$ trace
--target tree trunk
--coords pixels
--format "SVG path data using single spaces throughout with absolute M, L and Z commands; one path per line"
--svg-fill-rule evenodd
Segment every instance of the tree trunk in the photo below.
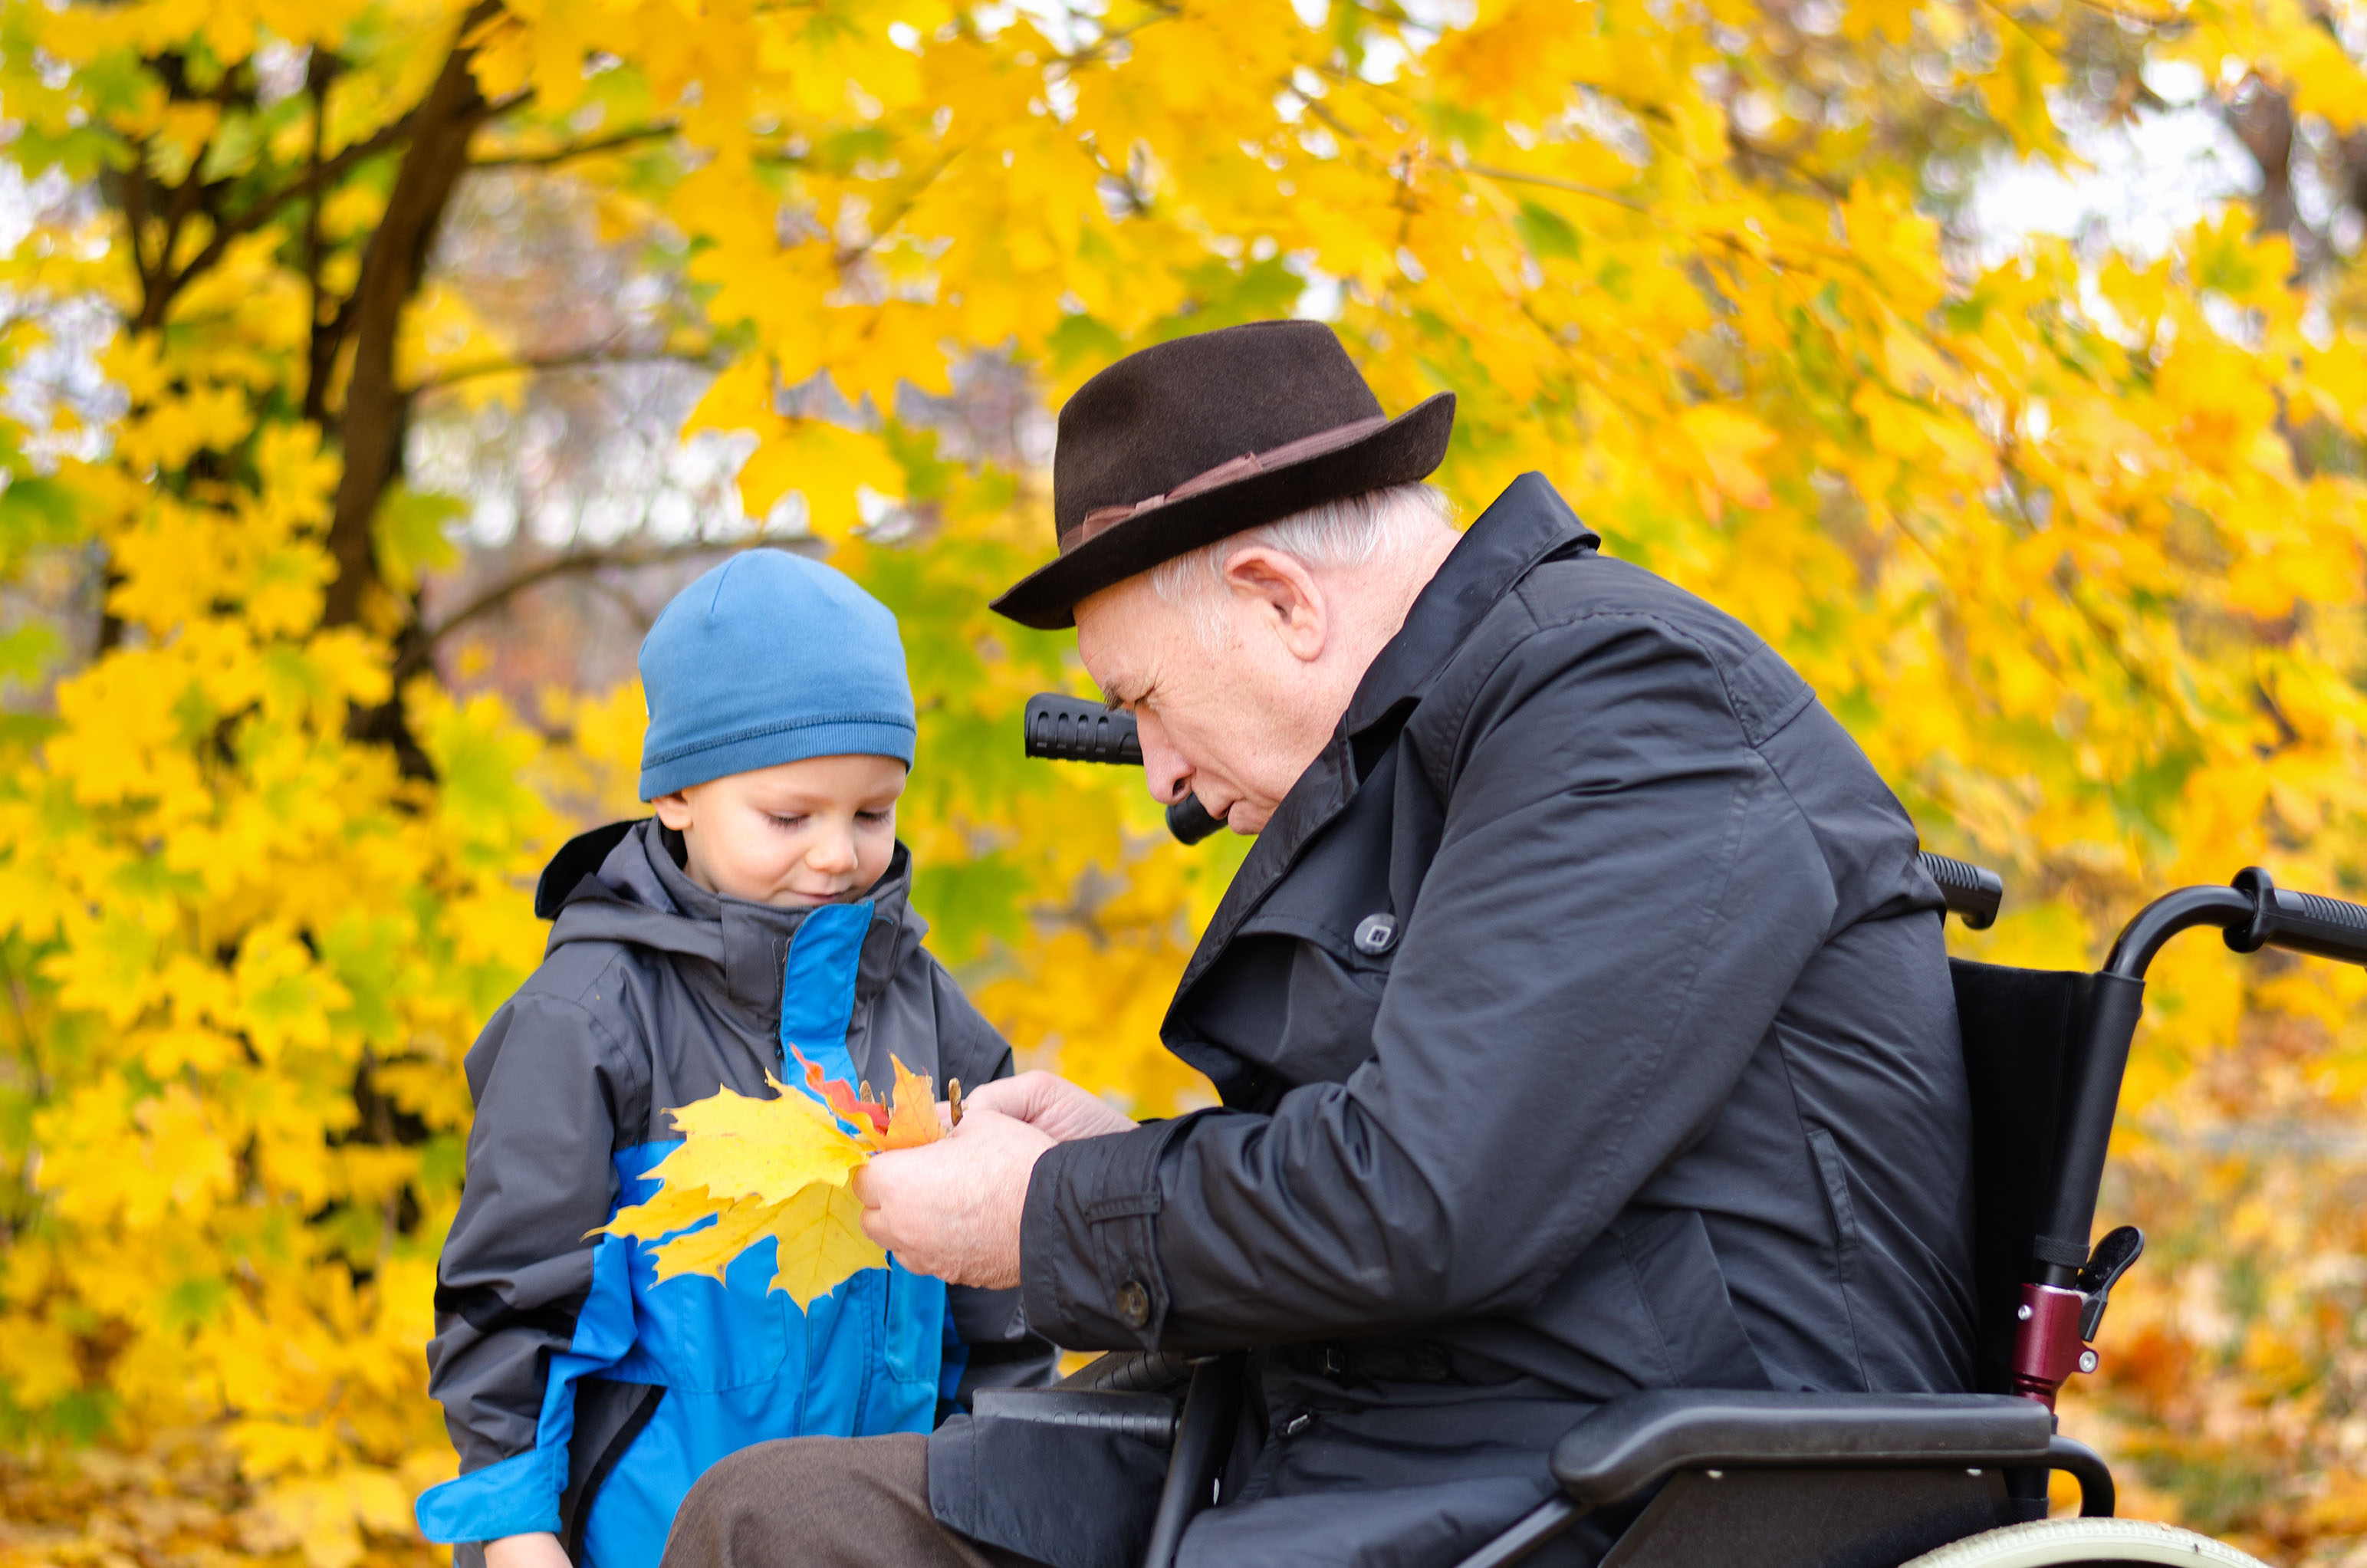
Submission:
M 467 165 L 470 141 L 490 112 L 470 69 L 474 48 L 463 41 L 499 8 L 492 0 L 480 0 L 462 19 L 450 55 L 421 108 L 379 225 L 366 249 L 351 305 L 352 358 L 339 427 L 344 464 L 327 543 L 337 571 L 326 593 L 323 623 L 333 627 L 359 620 L 368 593 L 379 582 L 371 528 L 383 492 L 398 472 L 409 400 L 397 381 L 395 357 L 403 310 L 416 294 L 451 194 Z

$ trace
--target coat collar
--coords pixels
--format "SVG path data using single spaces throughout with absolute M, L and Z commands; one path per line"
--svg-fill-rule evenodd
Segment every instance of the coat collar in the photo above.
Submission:
M 1555 553 L 1601 543 L 1542 474 L 1532 472 L 1517 477 L 1469 528 L 1410 608 L 1405 623 L 1370 665 L 1331 741 L 1292 788 L 1257 838 L 1213 915 L 1177 988 L 1179 999 L 1217 959 L 1241 924 L 1293 864 L 1314 835 L 1344 808 L 1359 783 L 1358 742 L 1381 726 L 1401 724 L 1406 711 L 1425 694 L 1433 679 L 1493 607 L 1535 565 Z
M 703 960 L 719 969 L 729 1000 L 768 1019 L 778 1016 L 786 955 L 810 910 L 778 907 L 717 894 L 696 884 L 675 862 L 656 820 L 648 818 L 608 838 L 611 829 L 595 830 L 611 846 L 595 871 L 578 879 L 558 911 L 549 947 L 583 940 L 617 941 Z M 855 984 L 858 1004 L 878 995 L 924 937 L 926 925 L 910 906 L 911 857 L 900 841 L 888 869 L 865 897 L 872 910 Z

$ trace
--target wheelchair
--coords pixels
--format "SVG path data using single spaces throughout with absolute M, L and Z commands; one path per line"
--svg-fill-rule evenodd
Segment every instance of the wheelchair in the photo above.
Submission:
M 2180 888 L 2148 903 L 2122 929 L 2101 971 L 2042 971 L 1950 960 L 1973 1113 L 1977 1392 L 1959 1394 L 1795 1393 L 1688 1389 L 1640 1391 L 1613 1399 L 1578 1419 L 1549 1456 L 1557 1493 L 1457 1566 L 1500 1568 L 1527 1557 L 1588 1513 L 1640 1506 L 1602 1568 L 2033 1568 L 2084 1564 L 2253 1565 L 2258 1561 L 2225 1544 L 2170 1526 L 2116 1517 L 2113 1477 L 2098 1453 L 2056 1429 L 2056 1394 L 2068 1378 L 2100 1365 L 2096 1344 L 2112 1287 L 2143 1252 L 2143 1234 L 2124 1225 L 2089 1245 L 2120 1088 L 2151 961 L 2174 936 L 2207 926 L 2240 954 L 2269 948 L 2367 966 L 2367 905 L 2280 888 L 2257 867 L 2225 885 Z M 1207 1358 L 1125 1352 L 1103 1357 L 1051 1389 L 981 1394 L 1000 1415 L 1129 1431 L 1172 1445 L 1144 1568 L 1170 1568 L 1186 1525 L 1213 1497 L 1244 1397 L 1243 1352 Z M 1131 719 L 1093 703 L 1046 693 L 1026 709 L 1028 756 L 1138 764 Z M 1926 851 L 1921 857 L 1956 917 L 1975 930 L 1995 922 L 2004 888 L 1993 872 Z M 2048 1484 L 2056 1471 L 2078 1482 L 2079 1516 L 2048 1518 Z M 1201 824 L 1179 806 L 1170 828 L 1189 843 Z

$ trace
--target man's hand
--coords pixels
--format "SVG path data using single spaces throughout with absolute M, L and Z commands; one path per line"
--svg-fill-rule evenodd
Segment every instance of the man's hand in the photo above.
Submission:
M 878 1153 L 853 1175 L 852 1189 L 865 1207 L 864 1230 L 910 1270 L 957 1284 L 1003 1290 L 1020 1283 L 1020 1229 L 1030 1176 L 1036 1161 L 1057 1141 L 1042 1129 L 980 1104 L 980 1096 L 966 1099 L 964 1120 L 948 1137 L 923 1146 Z
M 507 1537 L 482 1543 L 487 1568 L 572 1568 L 570 1561 L 556 1536 L 546 1531 Z
M 1055 1142 L 1135 1130 L 1137 1123 L 1081 1086 L 1048 1072 L 1032 1071 L 983 1085 L 965 1097 L 965 1110 L 991 1110 L 1034 1126 Z

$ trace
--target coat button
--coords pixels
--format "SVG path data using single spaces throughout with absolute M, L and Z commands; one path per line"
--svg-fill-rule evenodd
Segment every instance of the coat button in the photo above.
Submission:
M 1150 1317 L 1150 1301 L 1145 1287 L 1138 1280 L 1129 1279 L 1123 1283 L 1116 1293 L 1116 1303 L 1119 1315 L 1127 1325 L 1138 1329 L 1146 1326 Z
M 1378 956 L 1387 952 L 1394 946 L 1398 932 L 1397 921 L 1393 915 L 1387 913 L 1375 913 L 1365 917 L 1358 925 L 1353 934 L 1353 944 L 1359 951 L 1368 956 Z

